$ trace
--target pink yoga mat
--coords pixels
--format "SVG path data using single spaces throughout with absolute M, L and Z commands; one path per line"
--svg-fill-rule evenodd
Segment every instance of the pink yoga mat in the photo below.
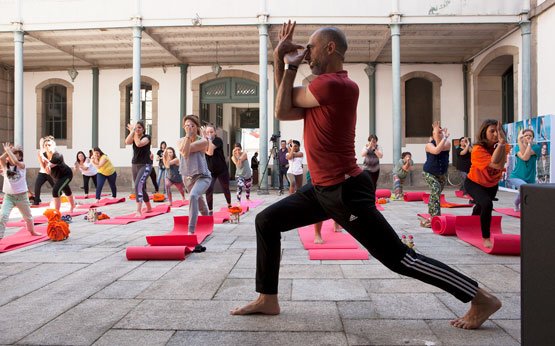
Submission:
M 192 249 L 186 246 L 137 246 L 133 247 L 128 247 L 126 250 L 126 256 L 128 260 L 184 260 L 186 254 L 192 252 Z
M 260 205 L 264 203 L 264 201 L 262 200 L 254 200 L 246 201 L 248 200 L 244 200 L 242 201 L 241 202 L 241 206 L 242 208 L 247 210 L 247 212 L 249 208 L 255 208 Z
M 520 211 L 516 212 L 512 209 L 514 208 L 494 208 L 495 211 L 502 214 L 518 218 L 521 218 L 521 213 Z
M 176 200 L 172 201 L 172 208 L 177 208 L 189 205 L 189 200 Z
M 472 197 L 467 194 L 464 194 L 464 192 L 460 190 L 456 190 L 455 192 L 455 196 L 461 198 L 468 199 L 472 199 Z
M 432 218 L 431 223 L 432 231 L 437 234 L 442 235 L 456 235 L 456 231 L 455 226 L 457 216 L 451 215 L 444 215 L 440 216 L 436 216 Z
M 75 206 L 78 208 L 95 208 L 113 204 L 125 202 L 125 197 L 121 197 L 123 198 L 107 198 L 101 199 L 98 203 L 94 203 L 82 204 Z
M 391 191 L 387 189 L 377 189 L 375 193 L 375 197 L 378 198 L 390 198 L 391 196 Z
M 35 229 L 38 232 L 42 233 L 42 236 L 33 236 L 28 232 L 26 228 L 23 228 L 14 234 L 5 237 L 0 240 L 0 252 L 6 252 L 14 250 L 37 243 L 45 241 L 49 239 L 47 235 L 47 228 L 46 224 L 41 226 L 36 226 Z
M 481 231 L 480 220 L 480 216 L 457 216 L 456 223 L 456 235 L 462 240 L 476 247 L 489 254 L 506 255 L 520 255 L 520 235 L 503 234 L 501 228 L 501 216 L 492 216 L 490 232 L 490 237 L 493 247 L 490 249 L 484 247 Z
M 365 260 L 369 259 L 369 254 L 366 250 L 362 249 L 309 249 L 309 260 Z
M 345 232 L 333 232 L 333 224 L 332 220 L 326 220 L 324 223 L 321 231 L 324 244 L 314 244 L 314 225 L 307 226 L 299 228 L 298 232 L 302 243 L 305 249 L 309 250 L 312 249 L 358 249 L 359 246 L 356 240 L 349 234 Z
M 430 214 L 424 213 L 419 213 L 416 215 L 420 218 L 425 219 L 429 219 L 431 218 Z M 454 216 L 456 215 L 450 214 L 442 214 L 442 216 Z
M 213 214 L 214 224 L 222 224 L 230 221 L 230 213 L 226 212 L 214 212 Z
M 31 204 L 31 208 L 35 208 L 48 207 L 50 204 L 50 202 L 42 202 L 38 205 L 35 205 Z
M 212 216 L 198 216 L 197 224 L 194 235 L 188 235 L 188 228 L 189 216 L 174 216 L 174 228 L 169 233 L 161 235 L 146 236 L 147 243 L 153 246 L 160 246 L 183 245 L 191 246 L 193 247 L 201 243 L 206 239 L 206 237 L 212 233 L 214 224 Z
M 405 202 L 422 201 L 424 192 L 420 191 L 413 191 L 409 192 L 405 192 L 404 195 L 404 200 Z
M 384 211 L 385 210 L 381 204 L 377 204 L 376 202 L 376 209 L 380 211 Z

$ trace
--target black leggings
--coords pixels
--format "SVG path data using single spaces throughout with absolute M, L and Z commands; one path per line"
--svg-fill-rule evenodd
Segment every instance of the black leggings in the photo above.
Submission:
M 72 191 L 69 185 L 73 177 L 73 174 L 69 174 L 71 175 L 67 175 L 60 177 L 61 178 L 55 180 L 54 187 L 53 185 L 52 195 L 54 198 L 58 198 L 61 196 L 62 192 L 67 196 L 71 196 L 72 195 Z
M 483 238 L 490 238 L 490 229 L 493 207 L 493 202 L 498 190 L 498 185 L 491 187 L 485 187 L 474 182 L 467 178 L 464 182 L 465 191 L 472 197 L 475 203 L 472 213 L 472 215 L 480 215 L 480 219 L 482 235 Z
M 369 173 L 375 189 L 377 188 L 377 183 L 379 179 L 380 174 L 380 170 L 376 171 L 378 172 L 372 172 L 368 171 L 368 173 Z
M 33 203 L 33 205 L 39 205 L 41 201 L 40 197 L 41 191 L 42 186 L 47 182 L 49 183 L 52 188 L 54 186 L 54 182 L 53 178 L 49 175 L 48 174 L 39 172 L 36 179 L 34 189 L 34 193 L 35 197 Z
M 450 293 L 463 302 L 468 302 L 476 295 L 478 283 L 440 262 L 417 253 L 403 244 L 394 230 L 375 206 L 375 190 L 369 172 L 365 171 L 356 177 L 352 177 L 340 184 L 327 187 L 314 186 L 307 184 L 295 193 L 268 207 L 257 215 L 255 222 L 257 235 L 257 254 L 256 287 L 257 292 L 267 294 L 277 294 L 281 251 L 281 232 L 312 224 L 332 218 L 345 229 L 369 251 L 372 256 L 397 273 L 415 278 L 438 287 Z
M 97 185 L 97 176 L 96 174 L 92 176 L 89 176 L 83 175 L 84 190 L 86 196 L 89 192 L 89 182 L 91 179 L 96 189 Z
M 206 192 L 206 198 L 209 211 L 213 211 L 213 192 L 216 181 L 218 179 L 223 190 L 225 198 L 229 206 L 231 203 L 231 197 L 229 185 L 230 178 L 227 169 L 222 172 L 218 174 L 212 173 L 212 179 L 207 191 Z
M 159 185 L 157 181 L 157 176 L 156 172 L 154 168 L 151 168 L 150 176 L 152 183 L 153 183 L 155 192 L 158 193 L 159 191 Z

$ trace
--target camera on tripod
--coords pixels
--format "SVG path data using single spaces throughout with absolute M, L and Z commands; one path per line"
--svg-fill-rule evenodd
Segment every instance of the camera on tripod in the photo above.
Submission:
M 270 139 L 271 142 L 277 143 L 280 137 L 280 134 L 272 134 L 271 138 Z

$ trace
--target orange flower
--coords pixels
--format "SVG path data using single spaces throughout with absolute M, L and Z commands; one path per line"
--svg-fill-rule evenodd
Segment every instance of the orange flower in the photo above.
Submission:
M 59 241 L 64 240 L 68 238 L 70 232 L 69 230 L 69 226 L 66 222 L 62 221 L 52 221 L 54 222 L 49 222 L 47 228 L 47 233 L 48 237 L 54 241 Z
M 228 208 L 228 211 L 233 214 L 240 213 L 242 212 L 242 208 L 239 206 L 233 206 Z
M 163 202 L 165 199 L 165 195 L 160 193 L 154 193 L 153 196 L 153 201 L 156 202 Z
M 48 209 L 44 211 L 43 215 L 46 216 L 49 222 L 54 222 L 61 221 L 61 214 L 58 210 L 54 209 Z

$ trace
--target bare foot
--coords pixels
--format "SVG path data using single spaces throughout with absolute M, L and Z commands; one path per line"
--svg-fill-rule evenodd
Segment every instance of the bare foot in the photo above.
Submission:
M 315 244 L 324 244 L 324 242 L 322 238 L 320 237 L 322 236 L 316 235 L 315 234 L 314 243 Z
M 468 312 L 462 317 L 451 321 L 450 323 L 455 327 L 465 329 L 477 329 L 494 313 L 501 308 L 502 304 L 497 298 L 480 288 L 479 288 L 476 295 L 471 302 L 471 306 Z
M 136 212 L 135 215 L 136 218 L 141 218 L 143 216 L 141 212 Z
M 42 233 L 34 231 L 35 230 L 32 230 L 28 232 L 33 236 L 42 236 Z
M 273 295 L 265 294 L 260 294 L 257 299 L 242 307 L 231 310 L 230 313 L 232 315 L 247 315 L 254 314 L 277 315 L 280 313 L 280 309 L 278 301 L 277 294 Z
M 493 248 L 492 247 L 492 243 L 490 239 L 491 238 L 483 238 L 483 246 L 489 249 Z

